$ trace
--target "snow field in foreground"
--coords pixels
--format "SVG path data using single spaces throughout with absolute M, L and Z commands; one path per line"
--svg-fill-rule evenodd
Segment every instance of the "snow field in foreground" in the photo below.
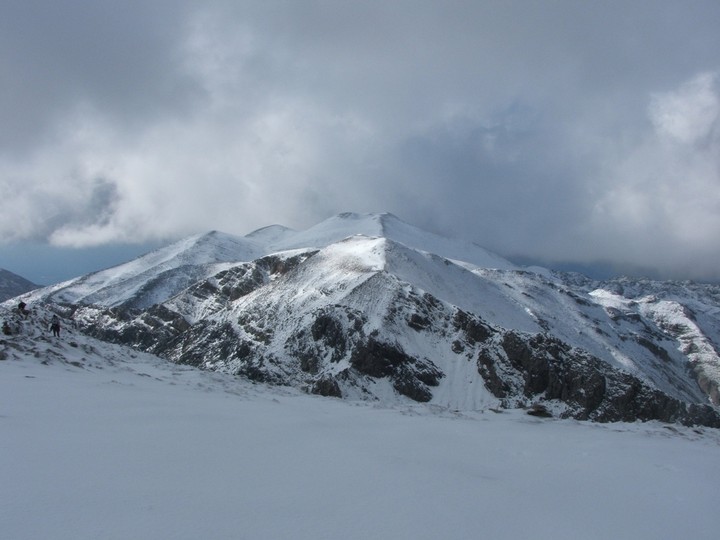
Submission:
M 710 429 L 695 430 L 652 423 L 597 425 L 576 422 L 535 419 L 520 412 L 457 414 L 447 410 L 419 405 L 388 409 L 301 394 L 169 364 L 145 355 L 104 358 L 64 345 L 64 359 L 11 356 L 0 365 L 0 532 L 7 539 L 304 539 L 609 539 L 716 539 L 720 525 L 718 498 L 720 479 L 720 433 Z

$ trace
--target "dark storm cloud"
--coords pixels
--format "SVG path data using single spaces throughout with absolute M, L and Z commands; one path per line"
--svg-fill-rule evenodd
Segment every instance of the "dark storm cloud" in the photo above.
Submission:
M 62 2 L 31 0 L 6 0 L 0 6 L 0 67 L 3 73 L 3 83 L 0 87 L 1 146 L 4 151 L 21 151 L 43 142 L 56 127 L 55 123 L 71 109 L 83 105 L 101 110 L 120 126 L 127 123 L 152 121 L 160 115 L 175 112 L 188 105 L 195 89 L 193 81 L 178 69 L 181 64 L 178 50 L 184 13 L 181 2 L 86 0 Z
M 174 236 L 215 228 L 241 233 L 274 222 L 302 228 L 339 211 L 391 211 L 409 221 L 448 234 L 463 236 L 501 252 L 556 260 L 654 265 L 668 273 L 711 275 L 720 267 L 716 238 L 720 231 L 719 95 L 720 5 L 714 1 L 535 2 L 421 1 L 222 1 L 65 2 L 9 0 L 0 4 L 0 68 L 7 83 L 0 87 L 0 189 L 9 195 L 0 204 L 0 226 L 5 237 L 46 238 L 63 245 L 86 245 Z

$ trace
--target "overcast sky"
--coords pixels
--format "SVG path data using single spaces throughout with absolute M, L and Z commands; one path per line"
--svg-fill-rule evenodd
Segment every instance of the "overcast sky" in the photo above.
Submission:
M 149 0 L 1 0 L 0 13 L 0 238 L 17 248 L 23 244 L 82 247 L 157 241 L 215 229 L 241 235 L 274 222 L 300 230 L 342 211 L 392 212 L 406 221 L 437 233 L 469 239 L 502 254 L 592 264 L 600 262 L 652 268 L 669 277 L 720 278 L 720 1 L 443 0 L 319 1 Z

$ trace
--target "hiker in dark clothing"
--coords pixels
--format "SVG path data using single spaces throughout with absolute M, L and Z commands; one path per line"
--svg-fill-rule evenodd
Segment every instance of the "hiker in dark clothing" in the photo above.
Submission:
M 59 337 L 60 333 L 60 323 L 58 318 L 55 314 L 51 321 L 50 328 L 53 333 L 54 338 L 55 337 Z
M 26 303 L 22 301 L 20 301 L 17 308 L 19 313 L 23 318 L 27 318 L 30 312 L 26 309 Z

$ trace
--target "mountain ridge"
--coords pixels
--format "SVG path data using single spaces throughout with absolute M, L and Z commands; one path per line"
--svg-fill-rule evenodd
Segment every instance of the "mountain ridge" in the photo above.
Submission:
M 240 237 L 214 232 L 181 241 L 163 253 L 128 263 L 124 270 L 136 268 L 129 287 L 93 290 L 94 295 L 69 295 L 73 288 L 43 290 L 27 296 L 29 300 L 53 304 L 91 335 L 161 355 L 168 360 L 231 373 L 259 381 L 296 386 L 312 393 L 355 399 L 391 401 L 407 399 L 460 409 L 541 404 L 556 415 L 607 421 L 632 418 L 712 424 L 718 413 L 709 403 L 718 404 L 720 323 L 717 296 L 712 288 L 696 287 L 683 296 L 683 288 L 675 285 L 666 292 L 675 299 L 640 293 L 653 289 L 643 282 L 624 283 L 633 298 L 622 296 L 623 286 L 549 272 L 528 272 L 472 244 L 424 232 L 389 214 L 345 214 L 337 215 L 303 232 L 275 225 Z M 70 285 L 81 288 L 87 278 Z
M 353 235 L 400 237 L 397 241 L 413 247 L 435 252 L 440 255 L 461 258 L 464 252 L 469 263 L 476 266 L 487 265 L 504 268 L 516 268 L 510 262 L 471 243 L 444 238 L 408 225 L 392 214 L 369 214 L 343 213 L 328 219 L 304 231 L 298 231 L 279 225 L 273 225 L 256 230 L 243 237 L 215 231 L 190 236 L 125 263 L 76 278 L 45 288 L 29 300 L 41 299 L 73 303 L 91 303 L 114 308 L 128 303 L 141 308 L 160 302 L 179 292 L 193 281 L 207 277 L 223 263 L 247 262 L 271 253 L 306 248 L 321 248 Z

